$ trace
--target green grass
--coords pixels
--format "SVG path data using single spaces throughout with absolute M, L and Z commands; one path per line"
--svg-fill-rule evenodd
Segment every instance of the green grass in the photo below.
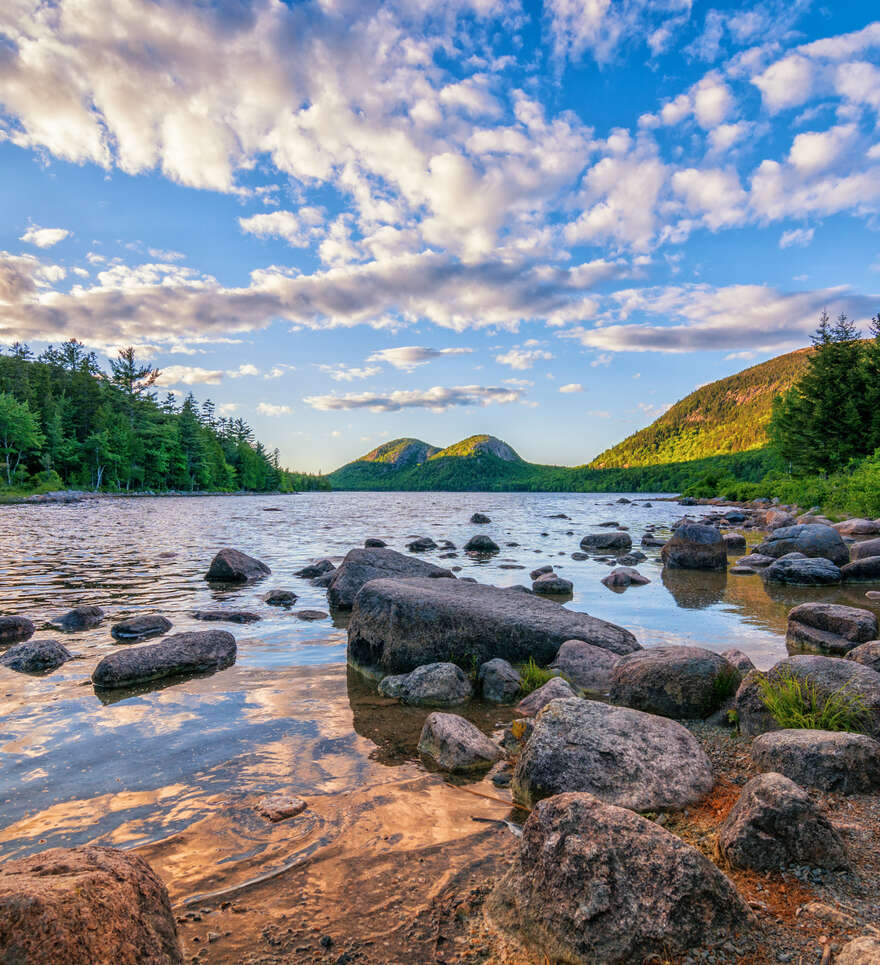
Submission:
M 757 680 L 762 701 L 775 720 L 784 728 L 858 732 L 869 732 L 871 722 L 869 709 L 861 696 L 849 690 L 846 685 L 828 695 L 822 695 L 813 681 L 799 679 L 790 669 L 784 668 L 773 676 L 759 675 Z
M 541 667 L 530 657 L 526 663 L 520 665 L 516 668 L 520 674 L 522 679 L 521 690 L 523 694 L 528 694 L 542 686 L 555 676 L 560 675 Z
M 727 669 L 719 672 L 713 680 L 712 685 L 713 695 L 714 699 L 713 703 L 721 703 L 728 699 L 736 690 L 743 676 L 735 669 Z

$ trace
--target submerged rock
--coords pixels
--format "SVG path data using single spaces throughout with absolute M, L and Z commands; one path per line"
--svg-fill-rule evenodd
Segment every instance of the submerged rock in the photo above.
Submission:
M 213 559 L 205 576 L 206 580 L 210 581 L 232 583 L 243 583 L 259 579 L 271 573 L 270 568 L 264 563 L 242 552 L 232 548 L 224 548 L 219 551 Z
M 409 542 L 407 545 L 407 549 L 411 552 L 424 552 L 438 548 L 436 543 L 431 537 L 417 537 Z
M 263 618 L 258 614 L 250 611 L 234 610 L 224 610 L 200 610 L 192 612 L 192 617 L 197 620 L 207 622 L 229 622 L 239 624 L 245 624 L 259 621 Z
M 419 755 L 442 770 L 452 772 L 471 772 L 487 769 L 504 756 L 503 752 L 471 722 L 457 715 L 433 712 L 426 719 L 418 743 Z
M 473 694 L 471 682 L 462 669 L 454 663 L 438 662 L 420 666 L 408 674 L 388 676 L 382 679 L 377 689 L 380 695 L 399 699 L 402 703 L 426 706 L 454 706 L 465 702 L 471 698 Z
M 465 552 L 480 554 L 493 554 L 499 552 L 500 548 L 497 543 L 488 536 L 483 534 L 471 536 L 463 547 Z
M 815 653 L 836 656 L 843 656 L 859 644 L 876 639 L 878 632 L 878 623 L 874 612 L 842 605 L 822 603 L 804 603 L 789 611 L 786 643 L 790 653 Z
M 530 579 L 534 581 L 546 574 L 550 574 L 554 572 L 554 569 L 552 565 L 545 564 L 532 570 L 530 573 Z
M 111 633 L 114 638 L 122 642 L 135 641 L 164 634 L 173 627 L 171 621 L 159 614 L 146 614 L 127 619 L 114 624 L 111 628 Z
M 580 542 L 581 549 L 592 553 L 613 551 L 626 552 L 632 548 L 632 540 L 629 534 L 625 532 L 614 531 L 610 532 L 589 534 L 583 537 Z
M 323 559 L 311 564 L 307 565 L 294 573 L 295 576 L 306 579 L 312 579 L 320 577 L 328 573 L 333 572 L 336 568 L 332 562 L 328 559 Z
M 303 609 L 294 612 L 294 616 L 303 621 L 317 621 L 329 618 L 329 614 L 327 612 L 315 609 Z
M 261 599 L 269 605 L 287 607 L 293 605 L 298 598 L 298 595 L 292 591 L 283 589 L 273 589 L 262 596 Z
M 714 570 L 727 569 L 727 546 L 719 531 L 714 527 L 698 523 L 688 522 L 678 527 L 660 552 L 665 566 L 675 569 L 699 569 Z
M 42 640 L 30 640 L 18 643 L 9 648 L 0 658 L 0 664 L 14 671 L 29 674 L 38 674 L 53 670 L 74 657 L 64 646 L 54 639 L 44 639 Z
M 554 573 L 545 573 L 537 579 L 533 581 L 532 588 L 533 592 L 537 594 L 562 596 L 571 595 L 573 591 L 573 583 L 570 581 Z
M 795 730 L 790 729 L 765 733 L 754 740 L 752 747 L 752 758 L 761 770 L 779 772 L 802 786 L 846 794 L 869 793 L 880 789 L 880 742 L 863 734 L 814 730 Z
M 0 616 L 0 646 L 15 643 L 29 639 L 35 631 L 35 625 L 27 618 L 19 616 Z
M 469 522 L 472 524 L 479 524 L 483 525 L 491 523 L 491 518 L 484 514 L 479 512 L 475 512 L 470 518 Z
M 165 677 L 224 669 L 235 662 L 237 651 L 235 638 L 231 633 L 221 630 L 206 630 L 172 635 L 156 643 L 116 651 L 105 656 L 97 665 L 92 675 L 94 687 L 107 689 L 125 687 Z
M 792 557 L 777 560 L 761 572 L 761 578 L 768 583 L 776 583 L 811 586 L 835 585 L 841 582 L 841 571 L 835 564 L 824 558 L 809 558 Z
M 364 548 L 383 548 L 387 546 L 387 544 L 384 540 L 377 538 L 367 538 L 364 542 Z
M 522 677 L 509 662 L 500 658 L 494 658 L 480 665 L 478 676 L 478 682 L 484 699 L 496 703 L 506 703 L 512 701 L 520 691 L 522 683 Z
M 451 571 L 432 563 L 385 548 L 373 549 L 354 549 L 349 552 L 334 574 L 328 590 L 328 600 L 332 606 L 341 609 L 351 609 L 358 591 L 369 581 L 386 578 L 400 579 L 415 577 L 444 578 L 455 579 Z
M 618 655 L 580 640 L 569 640 L 562 644 L 550 668 L 558 671 L 579 688 L 591 694 L 602 695 L 609 693 L 614 668 L 622 658 Z
M 272 823 L 276 823 L 296 816 L 307 809 L 307 802 L 299 797 L 284 795 L 272 795 L 262 798 L 255 806 L 255 810 Z
M 606 586 L 612 589 L 623 589 L 633 585 L 637 586 L 649 584 L 652 581 L 642 575 L 639 571 L 628 566 L 621 566 L 615 568 L 605 577 L 600 581 Z
M 790 526 L 774 530 L 765 541 L 756 548 L 757 553 L 773 557 L 777 559 L 792 552 L 798 552 L 809 558 L 824 558 L 839 566 L 849 563 L 849 550 L 838 532 L 830 526 L 816 523 Z
M 74 631 L 93 628 L 101 624 L 105 618 L 104 610 L 100 606 L 94 605 L 85 605 L 74 608 L 52 622 L 63 630 Z

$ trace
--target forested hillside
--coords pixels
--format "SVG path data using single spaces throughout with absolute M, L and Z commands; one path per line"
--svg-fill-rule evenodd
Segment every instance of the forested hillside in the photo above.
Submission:
M 69 487 L 113 490 L 260 491 L 330 488 L 322 479 L 281 469 L 278 451 L 268 452 L 244 420 L 219 417 L 210 401 L 199 405 L 191 393 L 180 402 L 169 392 L 160 402 L 154 385 L 160 372 L 138 358 L 132 348 L 120 350 L 107 373 L 101 370 L 96 355 L 72 339 L 57 349 L 51 346 L 36 359 L 26 345 L 17 344 L 0 359 L 0 454 L 5 488 L 23 490 Z

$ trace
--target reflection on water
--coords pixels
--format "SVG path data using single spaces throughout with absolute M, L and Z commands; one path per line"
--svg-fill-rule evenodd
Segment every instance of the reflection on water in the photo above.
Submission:
M 683 642 L 719 651 L 737 646 L 765 668 L 785 655 L 784 632 L 788 608 L 806 599 L 827 599 L 866 607 L 864 588 L 811 590 L 764 586 L 758 576 L 661 571 L 656 549 L 638 568 L 653 582 L 615 594 L 601 584 L 608 562 L 571 560 L 582 536 L 609 518 L 628 526 L 637 547 L 647 524 L 667 527 L 682 513 L 675 503 L 614 505 L 615 497 L 572 494 L 314 494 L 286 497 L 144 498 L 48 507 L 0 508 L 0 578 L 4 613 L 27 615 L 38 624 L 38 634 L 57 637 L 80 656 L 43 678 L 20 675 L 0 667 L 0 857 L 93 841 L 139 849 L 159 867 L 176 899 L 228 887 L 336 847 L 342 834 L 362 842 L 376 836 L 378 862 L 385 848 L 421 847 L 474 833 L 468 818 L 484 806 L 423 768 L 416 758 L 416 741 L 427 711 L 379 699 L 374 686 L 345 666 L 345 614 L 311 624 L 295 618 L 296 608 L 327 609 L 325 592 L 293 574 L 308 561 L 327 556 L 336 561 L 370 535 L 402 550 L 408 537 L 422 535 L 463 545 L 476 529 L 467 522 L 474 510 L 487 513 L 495 522 L 478 528 L 503 547 L 497 556 L 472 559 L 462 552 L 452 562 L 481 581 L 507 585 L 527 582 L 529 569 L 549 561 L 575 586 L 568 605 L 628 627 L 645 646 Z M 176 632 L 203 628 L 191 611 L 221 607 L 257 611 L 261 622 L 229 628 L 239 641 L 236 665 L 205 677 L 163 681 L 135 690 L 96 695 L 88 680 L 97 660 L 114 648 L 109 623 L 144 612 L 168 615 Z M 268 562 L 274 573 L 259 584 L 234 588 L 210 587 L 202 578 L 214 551 L 229 544 Z M 292 821 L 270 826 L 252 808 L 259 796 L 280 790 L 309 800 L 309 810 Z M 105 608 L 109 620 L 93 630 L 64 635 L 48 621 L 73 606 L 94 603 Z M 486 731 L 509 720 L 511 711 L 475 703 L 461 710 Z M 299 598 L 292 611 L 265 605 L 260 597 L 275 587 L 295 590 Z

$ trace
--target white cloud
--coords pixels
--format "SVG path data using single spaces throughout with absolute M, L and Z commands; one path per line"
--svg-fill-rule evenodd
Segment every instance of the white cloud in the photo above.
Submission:
M 698 216 L 712 231 L 738 224 L 744 220 L 747 197 L 741 186 L 736 171 L 728 169 L 701 169 L 689 168 L 675 173 L 672 178 L 673 190 L 682 197 L 688 210 Z
M 581 393 L 585 390 L 581 383 L 569 383 L 559 387 L 559 392 L 565 394 Z
M 341 363 L 331 365 L 327 364 L 317 364 L 316 367 L 329 376 L 332 380 L 348 382 L 369 378 L 379 374 L 383 370 L 378 366 L 367 366 L 363 367 L 349 366 Z
M 785 231 L 781 236 L 779 242 L 779 247 L 783 249 L 794 246 L 805 247 L 811 243 L 814 235 L 814 228 L 798 228 Z
M 24 242 L 45 249 L 53 246 L 70 236 L 71 232 L 67 229 L 57 228 L 43 228 L 36 225 L 31 225 L 19 239 Z
M 304 207 L 295 213 L 291 211 L 277 211 L 257 214 L 246 218 L 242 217 L 238 219 L 241 229 L 245 232 L 260 237 L 277 237 L 286 240 L 289 245 L 296 247 L 307 247 L 320 232 L 323 221 L 323 212 L 315 207 Z
M 751 79 L 761 92 L 764 104 L 771 113 L 776 113 L 782 110 L 804 104 L 811 96 L 816 76 L 816 65 L 800 54 L 794 53 L 773 63 L 760 74 Z
M 712 129 L 724 122 L 734 107 L 733 96 L 730 89 L 717 74 L 705 76 L 696 86 L 693 93 L 694 112 L 698 123 L 705 129 Z
M 590 362 L 591 367 L 606 367 L 612 362 L 614 355 L 607 353 L 603 353 Z
M 358 409 L 364 408 L 374 412 L 387 412 L 413 408 L 441 412 L 456 406 L 486 406 L 492 404 L 508 404 L 523 401 L 523 390 L 518 388 L 470 386 L 436 387 L 425 390 L 396 390 L 386 393 L 351 393 L 344 395 L 318 395 L 305 397 L 303 402 L 320 411 L 332 411 Z
M 292 412 L 292 408 L 288 405 L 260 402 L 257 406 L 257 411 L 259 414 L 271 417 L 278 417 Z
M 402 370 L 410 371 L 435 359 L 447 356 L 454 356 L 473 353 L 473 349 L 466 347 L 454 347 L 442 349 L 438 349 L 422 346 L 401 346 L 393 348 L 378 350 L 367 357 L 367 362 L 384 362 Z
M 164 386 L 174 386 L 180 383 L 187 385 L 202 384 L 209 384 L 216 385 L 222 383 L 225 372 L 221 370 L 211 370 L 199 367 L 176 365 L 171 365 L 163 367 L 156 384 Z
M 516 370 L 526 370 L 531 368 L 537 361 L 554 359 L 554 355 L 548 351 L 540 348 L 515 346 L 505 353 L 495 355 L 495 361 L 499 363 L 510 367 Z

